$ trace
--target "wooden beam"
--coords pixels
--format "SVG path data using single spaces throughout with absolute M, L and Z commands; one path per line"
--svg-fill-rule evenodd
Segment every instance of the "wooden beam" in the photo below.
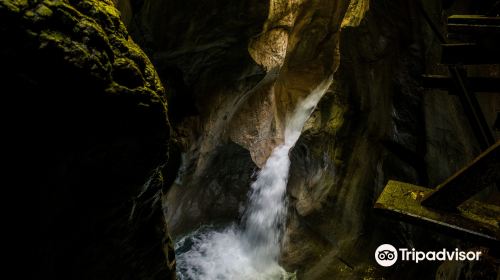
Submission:
M 482 15 L 450 15 L 447 20 L 448 24 L 462 24 L 481 25 L 500 26 L 500 17 L 494 17 Z
M 490 17 L 482 15 L 453 15 L 448 18 L 447 27 L 448 37 L 455 37 L 463 35 L 467 35 L 467 38 L 474 38 L 480 40 L 484 40 L 490 35 L 492 35 L 488 38 L 495 40 L 500 32 L 500 17 Z
M 500 32 L 500 24 L 499 26 L 495 25 L 490 25 L 468 24 L 447 24 L 447 31 L 450 33 L 470 34 L 474 35 L 483 36 L 487 34 L 499 34 Z
M 482 203 L 474 201 L 468 201 L 460 206 L 457 211 L 451 212 L 446 212 L 430 208 L 424 207 L 420 204 L 421 198 L 432 192 L 432 189 L 396 181 L 389 181 L 373 207 L 376 211 L 391 215 L 401 220 L 419 224 L 449 233 L 475 240 L 489 245 L 500 243 L 500 227 L 498 217 L 500 217 L 500 208 L 499 206 Z
M 467 117 L 482 150 L 485 149 L 494 143 L 494 139 L 478 103 L 475 94 L 471 93 L 467 88 L 467 84 L 464 78 L 466 75 L 465 71 L 460 70 L 461 64 L 477 64 L 478 62 L 486 64 L 495 63 L 495 60 L 500 61 L 500 52 L 497 51 L 498 47 L 491 46 L 492 42 L 482 42 L 489 45 L 488 47 L 480 47 L 475 44 L 447 44 L 446 38 L 441 34 L 440 29 L 434 22 L 425 9 L 421 2 L 417 0 L 417 6 L 434 33 L 441 43 L 443 47 L 441 57 L 441 61 L 448 65 L 449 72 L 455 84 L 456 92 L 460 99 Z M 460 23 L 457 17 L 454 22 Z M 452 24 L 454 19 L 452 18 Z
M 500 181 L 500 141 L 499 141 L 481 154 L 468 165 L 457 172 L 443 183 L 438 186 L 434 191 L 426 193 L 421 203 L 423 206 L 450 211 L 453 211 L 461 204 L 483 189 L 499 181 Z
M 477 92 L 491 92 L 500 93 L 500 78 L 492 77 L 468 77 L 467 80 L 468 85 L 472 91 Z M 422 86 L 425 88 L 433 89 L 431 88 L 447 90 L 452 89 L 455 85 L 454 81 L 450 76 L 440 75 L 422 75 Z M 454 94 L 453 90 L 449 94 Z
M 450 65 L 453 64 L 462 64 L 466 65 L 481 64 L 500 64 L 500 52 L 494 47 L 488 47 L 480 45 L 473 43 L 457 43 L 455 44 L 441 44 L 442 48 L 441 63 Z
M 495 139 L 491 130 L 485 118 L 480 105 L 475 94 L 468 89 L 466 73 L 465 69 L 450 65 L 448 66 L 450 74 L 455 83 L 455 90 L 458 96 L 461 101 L 464 112 L 468 119 L 474 134 L 483 152 L 491 146 L 495 144 Z

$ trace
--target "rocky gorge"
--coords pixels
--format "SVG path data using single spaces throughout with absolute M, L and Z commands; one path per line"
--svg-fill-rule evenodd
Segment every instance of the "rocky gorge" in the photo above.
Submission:
M 320 85 L 328 85 L 301 127 L 301 134 L 285 153 L 289 159 L 283 200 L 286 211 L 276 259 L 281 267 L 298 279 L 497 279 L 500 265 L 493 255 L 478 263 L 443 262 L 415 264 L 404 263 L 388 268 L 379 267 L 372 254 L 380 243 L 424 249 L 449 247 L 472 248 L 475 244 L 441 233 L 373 213 L 373 204 L 389 179 L 434 187 L 479 154 L 480 149 L 455 96 L 424 90 L 420 78 L 423 73 L 442 73 L 446 70 L 439 62 L 439 43 L 414 1 L 327 0 L 228 0 L 184 1 L 156 0 L 14 1 L 0 0 L 0 31 L 5 42 L 0 48 L 3 68 L 8 70 L 2 83 L 16 85 L 17 95 L 36 117 L 29 126 L 39 138 L 34 145 L 45 153 L 44 175 L 38 187 L 40 192 L 41 264 L 36 276 L 43 279 L 176 279 L 175 244 L 191 233 L 208 226 L 222 228 L 246 219 L 252 187 L 275 149 L 287 143 L 286 131 L 297 107 Z M 451 4 L 439 1 L 421 1 L 436 24 L 449 12 L 479 10 L 480 6 L 464 0 Z M 483 93 L 479 98 L 489 124 L 492 128 L 500 106 L 498 96 Z M 498 64 L 485 70 L 472 69 L 499 77 Z M 498 191 L 491 189 L 485 196 L 497 200 Z

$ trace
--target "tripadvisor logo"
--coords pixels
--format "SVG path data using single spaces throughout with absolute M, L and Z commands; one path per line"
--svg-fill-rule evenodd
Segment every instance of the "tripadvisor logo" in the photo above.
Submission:
M 395 247 L 389 244 L 382 244 L 376 249 L 375 254 L 375 259 L 379 265 L 386 267 L 391 266 L 397 261 L 398 257 L 398 253 Z
M 399 259 L 402 261 L 409 261 L 417 263 L 424 260 L 431 261 L 443 261 L 447 260 L 452 261 L 478 261 L 482 253 L 481 251 L 462 251 L 458 249 L 451 251 L 444 249 L 437 251 L 430 251 L 424 252 L 413 249 L 401 248 L 397 249 L 390 244 L 382 244 L 375 250 L 375 259 L 379 265 L 386 267 L 394 265 Z

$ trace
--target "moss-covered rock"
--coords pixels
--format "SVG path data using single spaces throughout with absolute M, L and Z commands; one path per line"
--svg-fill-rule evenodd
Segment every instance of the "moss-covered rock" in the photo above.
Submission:
M 29 147 L 43 155 L 28 159 L 44 173 L 36 186 L 28 186 L 26 191 L 33 193 L 39 192 L 40 245 L 39 268 L 35 278 L 45 279 L 174 279 L 174 256 L 163 215 L 160 199 L 163 185 L 163 167 L 167 160 L 170 133 L 163 87 L 153 66 L 145 54 L 130 38 L 111 0 L 43 1 L 1 0 L 0 5 L 0 36 L 3 42 L 0 47 L 2 99 L 27 120 L 20 128 L 28 133 Z

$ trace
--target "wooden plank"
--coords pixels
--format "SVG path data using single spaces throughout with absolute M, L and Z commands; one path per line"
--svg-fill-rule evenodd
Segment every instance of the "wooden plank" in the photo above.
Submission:
M 491 92 L 500 93 L 500 78 L 492 77 L 468 77 L 467 80 L 468 85 L 472 91 L 477 92 Z M 450 76 L 440 75 L 422 75 L 422 85 L 424 88 L 435 89 L 440 89 L 447 90 L 451 89 L 455 86 L 455 82 L 453 80 Z M 449 94 L 455 94 L 452 90 Z
M 460 237 L 468 237 L 489 244 L 498 244 L 500 241 L 500 227 L 499 223 L 500 211 L 500 207 L 495 205 L 486 204 L 475 201 L 468 201 L 460 206 L 457 211 L 451 212 L 447 212 L 425 207 L 420 204 L 421 199 L 433 191 L 432 189 L 396 181 L 389 181 L 374 205 L 376 211 L 395 216 L 399 219 L 409 222 L 417 223 L 426 226 L 431 226 L 438 230 L 457 235 Z
M 500 141 L 499 141 L 480 155 L 467 166 L 460 170 L 441 184 L 433 191 L 426 194 L 422 201 L 423 206 L 446 210 L 453 211 L 461 204 L 483 189 L 499 181 L 500 181 Z
M 500 32 L 500 17 L 492 17 L 481 15 L 455 15 L 448 17 L 447 29 L 448 33 L 447 37 L 455 37 L 458 35 L 467 35 L 468 38 L 485 39 L 487 35 L 497 36 Z M 493 39 L 496 37 L 492 37 Z
M 463 34 L 474 35 L 483 36 L 487 34 L 499 34 L 500 32 L 500 25 L 489 25 L 469 24 L 447 24 L 447 31 L 450 33 L 458 33 Z
M 482 15 L 452 15 L 448 17 L 448 24 L 461 24 L 482 25 L 495 25 L 500 26 L 500 17 L 494 17 Z
M 487 47 L 483 46 L 473 43 L 457 43 L 455 44 L 441 44 L 442 48 L 441 63 L 450 65 L 451 64 L 463 64 L 467 65 L 480 64 L 496 64 L 500 63 L 500 52 L 496 48 L 492 47 Z
M 495 139 L 485 118 L 476 96 L 467 88 L 466 79 L 466 73 L 465 69 L 454 66 L 448 66 L 449 72 L 456 85 L 455 89 L 458 96 L 461 101 L 464 111 L 468 119 L 475 136 L 483 152 L 491 146 L 495 144 Z

